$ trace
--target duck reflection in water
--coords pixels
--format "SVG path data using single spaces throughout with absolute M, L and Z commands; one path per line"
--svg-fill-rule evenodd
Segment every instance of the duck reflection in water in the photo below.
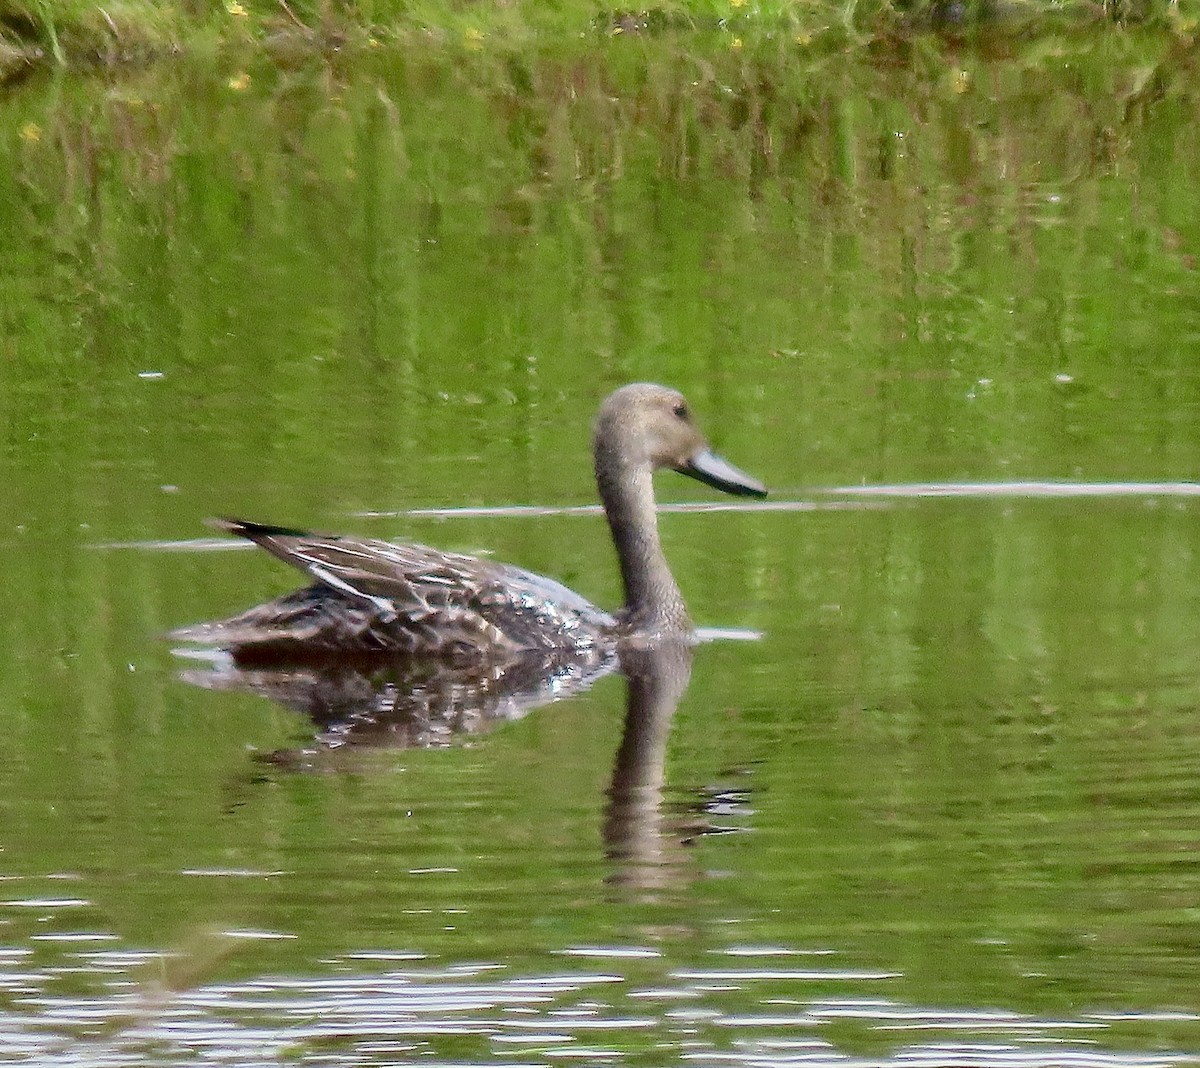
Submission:
M 272 700 L 308 717 L 318 731 L 311 744 L 262 756 L 261 760 L 301 770 L 352 767 L 364 750 L 441 747 L 485 733 L 547 703 L 580 693 L 617 666 L 617 657 L 594 650 L 589 655 L 523 657 L 500 664 L 454 664 L 439 660 L 390 657 L 338 657 L 312 658 L 294 663 L 244 664 L 222 656 L 180 673 L 181 680 L 211 690 L 249 692 Z
M 715 830 L 703 815 L 669 816 L 663 807 L 667 747 L 674 713 L 689 684 L 693 653 L 691 641 L 665 640 L 647 646 L 625 646 L 614 656 L 564 663 L 522 661 L 487 672 L 434 662 L 337 660 L 309 664 L 241 666 L 226 657 L 180 674 L 185 681 L 211 689 L 249 692 L 271 699 L 310 718 L 318 732 L 310 745 L 261 754 L 260 762 L 291 771 L 349 770 L 378 749 L 443 746 L 483 732 L 548 702 L 582 692 L 600 677 L 616 669 L 626 677 L 627 695 L 624 726 L 609 785 L 602 832 L 606 854 L 613 866 L 608 882 L 625 890 L 649 893 L 675 884 L 684 858 L 682 845 L 697 834 Z
M 630 891 L 653 892 L 674 884 L 681 864 L 681 829 L 671 824 L 663 808 L 667 745 L 674 713 L 689 684 L 693 651 L 690 643 L 668 642 L 651 647 L 625 650 L 620 662 L 627 679 L 627 701 L 624 727 L 609 786 L 602 833 L 606 855 L 613 868 L 608 882 Z M 687 838 L 709 828 L 689 820 Z

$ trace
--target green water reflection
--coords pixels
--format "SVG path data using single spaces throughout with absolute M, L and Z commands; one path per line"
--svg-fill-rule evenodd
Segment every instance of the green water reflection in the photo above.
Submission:
M 619 590 L 603 521 L 589 515 L 409 517 L 405 508 L 592 502 L 587 429 L 596 401 L 618 382 L 647 377 L 682 387 L 721 451 L 765 480 L 778 500 L 824 499 L 820 487 L 967 479 L 1190 480 L 1200 466 L 1196 78 L 1186 67 L 1153 69 L 1137 42 L 1002 56 L 917 50 L 870 65 L 685 50 L 673 41 L 617 40 L 593 52 L 512 59 L 382 56 L 354 69 L 249 70 L 249 85 L 193 68 L 27 85 L 0 100 L 0 393 L 4 651 L 1 655 L 0 1050 L 49 1057 L 73 1039 L 175 1064 L 222 1049 L 180 1032 L 132 1037 L 114 1000 L 137 992 L 136 1019 L 167 1021 L 164 986 L 205 993 L 198 1017 L 269 1025 L 219 985 L 290 975 L 302 984 L 404 968 L 433 985 L 480 966 L 507 980 L 608 974 L 519 1017 L 569 1038 L 509 1042 L 493 990 L 472 1031 L 402 1030 L 412 1001 L 383 1001 L 369 1047 L 348 1025 L 332 1034 L 280 1031 L 274 1055 L 551 1062 L 573 1048 L 625 1063 L 766 1063 L 800 1049 L 873 1060 L 972 1041 L 998 1063 L 1005 1042 L 1044 1064 L 1058 1048 L 1174 1062 L 1198 1050 L 1199 527 L 1194 498 L 885 500 L 846 509 L 665 514 L 663 540 L 698 622 L 764 631 L 764 639 L 701 646 L 666 741 L 656 857 L 636 879 L 605 837 L 627 696 L 621 676 L 450 749 L 374 752 L 348 767 L 301 775 L 251 758 L 310 739 L 304 720 L 265 699 L 186 687 L 160 633 L 281 593 L 295 581 L 265 555 L 102 548 L 113 543 L 198 537 L 214 512 L 419 540 L 520 562 L 611 606 Z M 663 499 L 696 500 L 704 490 L 664 474 Z M 1022 1014 L 988 1026 L 950 1011 Z M 582 1012 L 610 1026 L 593 1034 L 569 1030 Z M 174 951 L 174 962 L 95 954 Z M 99 1023 L 69 1009 L 72 995 L 99 1009 Z M 280 1018 L 322 1018 L 310 1003 Z

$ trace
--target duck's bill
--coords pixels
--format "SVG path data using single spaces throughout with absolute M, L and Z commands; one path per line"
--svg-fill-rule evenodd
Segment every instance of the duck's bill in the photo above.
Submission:
M 763 497 L 767 496 L 767 489 L 762 483 L 743 472 L 709 449 L 704 449 L 696 454 L 685 464 L 676 470 L 729 494 L 741 496 Z

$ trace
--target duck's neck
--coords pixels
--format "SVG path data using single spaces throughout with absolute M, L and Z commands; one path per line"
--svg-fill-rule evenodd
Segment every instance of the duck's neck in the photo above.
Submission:
M 680 592 L 663 553 L 658 531 L 651 471 L 648 465 L 624 462 L 598 444 L 595 459 L 597 484 L 619 559 L 626 601 L 621 617 L 625 628 L 636 631 L 683 631 L 691 629 L 691 623 Z

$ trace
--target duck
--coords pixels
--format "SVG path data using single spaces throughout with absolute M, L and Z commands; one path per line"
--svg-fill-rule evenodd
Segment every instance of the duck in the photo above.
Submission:
M 617 612 L 607 612 L 557 581 L 508 564 L 422 545 L 308 531 L 237 519 L 209 520 L 215 529 L 251 541 L 308 576 L 311 584 L 226 619 L 191 625 L 171 632 L 170 639 L 223 648 L 238 661 L 276 661 L 343 654 L 379 654 L 462 663 L 498 663 L 526 656 L 589 655 L 632 641 L 641 644 L 693 638 L 694 628 L 659 538 L 653 483 L 654 471 L 668 468 L 730 495 L 759 498 L 767 495 L 766 486 L 713 452 L 680 391 L 653 383 L 631 383 L 614 390 L 601 404 L 591 434 L 595 480 L 619 564 L 626 602 Z

